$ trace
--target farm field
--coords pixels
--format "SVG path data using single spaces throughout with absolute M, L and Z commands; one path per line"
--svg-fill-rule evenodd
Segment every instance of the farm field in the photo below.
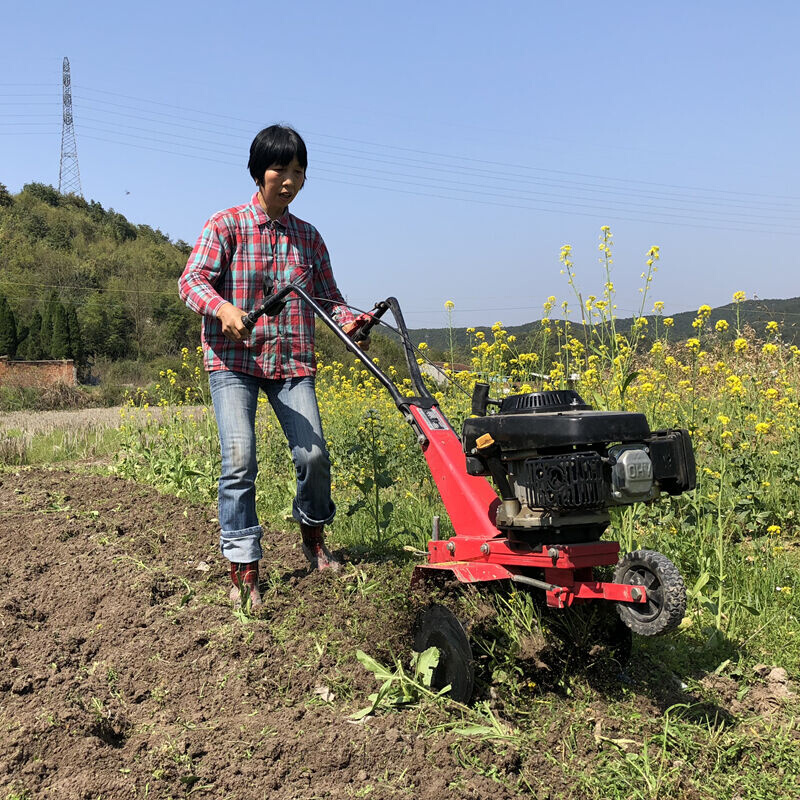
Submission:
M 148 417 L 159 419 L 164 409 L 127 408 L 117 407 L 102 408 L 49 410 L 20 410 L 0 413 L 0 463 L 21 465 L 31 462 L 60 462 L 93 457 L 105 459 L 115 451 L 119 438 L 118 429 L 122 412 L 136 420 L 147 421 Z
M 185 350 L 181 372 L 167 371 L 153 393 L 118 413 L 119 425 L 104 432 L 101 447 L 77 442 L 66 460 L 57 445 L 6 452 L 0 478 L 0 631 L 4 669 L 0 675 L 0 795 L 3 800 L 34 798 L 322 798 L 331 797 L 510 798 L 797 798 L 800 794 L 798 513 L 800 509 L 797 348 L 782 342 L 777 324 L 727 337 L 701 306 L 693 340 L 672 344 L 667 320 L 647 353 L 637 352 L 637 333 L 583 342 L 558 322 L 550 323 L 558 347 L 543 388 L 559 387 L 577 369 L 577 389 L 595 407 L 643 411 L 654 428 L 680 426 L 692 432 L 699 481 L 692 493 L 614 510 L 611 533 L 626 552 L 647 546 L 675 561 L 687 583 L 689 607 L 681 628 L 663 637 L 636 639 L 628 664 L 601 635 L 603 617 L 549 612 L 529 593 L 502 587 L 494 591 L 410 592 L 410 571 L 421 559 L 434 514 L 442 516 L 442 537 L 450 536 L 449 522 L 412 436 L 390 401 L 365 371 L 336 362 L 319 366 L 318 394 L 334 470 L 334 497 L 340 509 L 330 539 L 348 560 L 343 576 L 308 575 L 289 513 L 293 489 L 291 462 L 269 406 L 259 405 L 257 506 L 266 531 L 261 585 L 265 606 L 256 616 L 228 606 L 226 566 L 218 554 L 214 500 L 219 459 L 216 430 L 194 354 Z M 468 626 L 477 662 L 477 692 L 469 707 L 430 691 L 421 660 L 412 663 L 412 628 L 418 611 L 431 601 L 447 603 Z M 469 411 L 468 393 L 476 375 L 511 376 L 518 391 L 531 391 L 546 354 L 520 352 L 498 322 L 490 338 L 475 335 L 473 368 L 436 397 L 457 430 Z

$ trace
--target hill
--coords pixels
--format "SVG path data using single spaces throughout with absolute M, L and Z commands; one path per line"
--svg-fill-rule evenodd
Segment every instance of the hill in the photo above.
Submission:
M 112 209 L 74 195 L 62 195 L 48 185 L 33 183 L 25 185 L 20 193 L 12 196 L 0 183 L 0 289 L 16 319 L 21 346 L 25 346 L 36 313 L 43 318 L 55 304 L 76 312 L 81 343 L 87 357 L 142 358 L 178 352 L 180 348 L 198 342 L 198 318 L 184 307 L 177 295 L 176 282 L 186 261 L 190 245 L 181 241 L 174 242 L 161 231 L 146 225 L 135 225 Z
M 131 223 L 122 214 L 77 196 L 60 194 L 51 186 L 32 182 L 13 196 L 0 183 L 0 346 L 4 340 L 5 300 L 13 315 L 18 339 L 15 356 L 25 358 L 61 358 L 151 361 L 199 345 L 200 318 L 184 306 L 177 293 L 177 282 L 191 248 L 184 240 L 173 241 L 159 229 Z M 324 361 L 348 359 L 345 349 L 330 332 L 321 329 L 317 344 Z M 402 355 L 397 345 L 378 334 L 373 337 L 372 354 L 385 362 L 402 364 Z M 56 312 L 64 319 L 60 338 L 53 335 Z M 43 326 L 50 330 L 43 347 L 39 339 Z

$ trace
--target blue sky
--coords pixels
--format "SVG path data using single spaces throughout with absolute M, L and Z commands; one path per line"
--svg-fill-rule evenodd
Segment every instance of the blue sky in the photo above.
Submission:
M 140 222 L 192 243 L 211 212 L 249 199 L 253 186 L 246 169 L 248 145 L 258 129 L 277 120 L 297 127 L 309 145 L 308 183 L 291 210 L 316 225 L 327 241 L 340 287 L 351 302 L 362 306 L 396 294 L 412 327 L 446 325 L 445 300 L 455 301 L 455 324 L 522 323 L 539 317 L 546 297 L 573 300 L 557 259 L 561 245 L 570 242 L 583 295 L 602 293 L 597 243 L 601 225 L 610 224 L 615 236 L 615 278 L 620 316 L 640 308 L 641 271 L 650 245 L 659 244 L 663 258 L 645 309 L 662 299 L 668 313 L 727 303 L 737 289 L 762 298 L 800 296 L 799 50 L 800 6 L 791 2 L 608 2 L 320 2 L 211 4 L 206 2 L 64 3 L 31 1 L 4 9 L 0 81 L 0 180 L 14 192 L 33 179 L 57 185 L 61 131 L 61 62 L 68 55 L 72 70 L 74 115 L 83 194 Z

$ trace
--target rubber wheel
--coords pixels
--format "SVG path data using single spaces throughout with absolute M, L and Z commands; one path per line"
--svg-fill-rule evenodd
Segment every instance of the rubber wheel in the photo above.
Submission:
M 417 621 L 414 643 L 414 649 L 419 653 L 431 647 L 439 649 L 440 657 L 432 679 L 432 688 L 439 690 L 450 684 L 449 696 L 458 702 L 467 703 L 472 696 L 474 685 L 474 668 L 473 655 L 467 634 L 456 616 L 446 607 L 438 604 L 431 606 L 421 613 Z
M 648 601 L 640 603 L 616 602 L 617 611 L 622 621 L 635 633 L 645 636 L 653 636 L 665 633 L 678 627 L 683 619 L 686 609 L 686 586 L 676 566 L 658 551 L 638 550 L 624 556 L 615 568 L 614 583 L 645 586 Z

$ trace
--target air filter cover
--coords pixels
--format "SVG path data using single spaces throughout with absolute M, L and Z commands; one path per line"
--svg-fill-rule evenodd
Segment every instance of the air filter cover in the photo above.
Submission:
M 546 391 L 512 395 L 504 398 L 501 402 L 499 414 L 540 413 L 564 411 L 590 410 L 591 406 L 586 403 L 575 390 L 562 390 Z

